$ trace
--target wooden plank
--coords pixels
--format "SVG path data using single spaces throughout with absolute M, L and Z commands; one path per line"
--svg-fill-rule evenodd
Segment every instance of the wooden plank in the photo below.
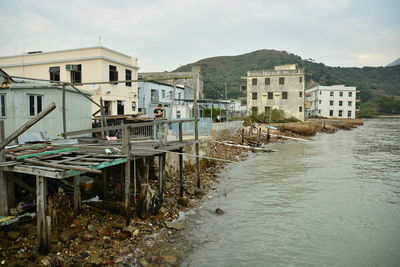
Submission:
M 183 154 L 179 154 L 179 180 L 180 188 L 179 193 L 180 191 L 180 197 L 183 197 L 184 193 L 184 189 L 183 172 L 184 168 L 183 163 Z M 183 149 L 180 149 L 180 152 L 183 153 Z
M 159 198 L 162 204 L 163 200 L 164 182 L 165 170 L 165 163 L 166 153 L 164 153 L 159 156 Z
M 77 175 L 73 177 L 74 196 L 74 201 L 73 199 L 74 207 L 74 216 L 78 216 L 80 214 L 81 208 L 81 200 L 80 183 L 80 175 Z
M 34 167 L 26 165 L 16 165 L 18 166 L 8 167 L 4 167 L 2 168 L 6 171 L 19 173 L 28 174 L 36 176 L 38 175 L 43 176 L 50 178 L 61 179 L 66 178 L 60 172 L 45 170 L 47 169 L 40 169 L 39 166 Z
M 56 150 L 47 151 L 39 153 L 30 154 L 16 157 L 17 160 L 22 159 L 30 158 L 32 157 L 36 157 L 44 155 L 56 154 L 57 153 L 70 151 L 78 149 L 76 148 L 78 147 L 74 147 L 72 148 L 68 148 L 64 149 Z
M 8 197 L 7 193 L 8 187 L 7 179 L 4 173 L 3 169 L 0 169 L 0 216 L 7 216 L 8 214 Z M 5 134 L 4 121 L 0 119 L 0 142 L 4 142 Z M 5 151 L 1 147 L 0 152 L 0 162 L 4 162 L 5 160 Z
M 47 203 L 46 199 L 47 183 L 46 178 L 42 176 L 36 176 L 36 193 L 37 215 L 37 235 L 38 233 L 37 242 L 37 248 L 39 253 L 43 255 L 48 254 L 49 250 L 49 242 L 50 238 L 49 233 L 50 231 L 48 227 L 47 212 Z
M 58 164 L 70 161 L 74 161 L 74 160 L 86 158 L 91 156 L 89 155 L 80 155 L 82 156 L 72 157 L 62 157 L 65 159 L 61 160 L 55 161 L 52 163 L 56 163 Z
M 62 93 L 62 116 L 63 128 L 63 132 L 67 132 L 66 119 L 66 86 L 64 83 L 62 87 L 63 88 Z M 67 138 L 65 137 L 64 137 L 65 139 Z
M 75 166 L 73 165 L 78 166 L 76 165 L 85 166 L 94 166 L 100 163 L 98 162 L 91 162 L 75 161 L 67 161 L 69 162 L 64 162 L 65 165 L 70 165 Z
M 31 119 L 20 127 L 20 128 L 15 131 L 3 141 L 0 145 L 0 150 L 1 150 L 7 145 L 17 138 L 23 133 L 43 118 L 56 108 L 55 104 L 53 103 L 52 103 L 45 109 Z
M 36 144 L 38 145 L 32 145 L 19 147 L 7 149 L 6 148 L 6 152 L 14 152 L 21 151 L 34 148 L 40 148 L 48 145 L 46 144 L 47 145 L 43 144 Z
M 23 159 L 24 162 L 26 162 L 37 165 L 42 166 L 44 166 L 56 168 L 70 170 L 74 170 L 83 172 L 87 172 L 92 173 L 101 174 L 101 171 L 89 168 L 88 168 L 73 166 L 58 164 L 51 163 L 37 160 L 27 159 Z
M 128 158 L 120 158 L 113 161 L 108 162 L 104 162 L 100 164 L 93 167 L 92 168 L 92 169 L 97 170 L 117 165 L 124 163 L 128 161 Z M 64 174 L 63 175 L 64 178 L 73 176 L 78 174 L 82 174 L 85 172 L 81 172 L 72 170 L 70 171 L 68 171 Z

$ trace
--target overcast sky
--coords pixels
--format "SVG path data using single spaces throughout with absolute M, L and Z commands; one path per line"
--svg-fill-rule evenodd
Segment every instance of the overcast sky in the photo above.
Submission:
M 49 0 L 6 0 L 0 2 L 0 56 L 13 55 L 36 50 L 49 51 L 98 45 L 100 36 L 102 45 L 137 58 L 141 71 L 170 71 L 178 67 L 207 57 L 242 54 L 261 49 L 269 49 L 282 50 L 332 66 L 385 66 L 400 57 L 400 1 L 396 0 L 371 1 L 367 0 L 200 0 L 128 0 L 124 1 L 110 0 L 71 0 L 65 1 Z

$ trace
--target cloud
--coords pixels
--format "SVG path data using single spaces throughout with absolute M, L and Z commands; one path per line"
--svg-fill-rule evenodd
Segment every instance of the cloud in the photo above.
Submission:
M 56 50 L 97 45 L 100 35 L 102 44 L 115 50 L 138 57 L 141 69 L 147 71 L 158 71 L 171 70 L 181 65 L 195 61 L 205 57 L 241 54 L 264 48 L 289 51 L 306 58 L 310 57 L 329 65 L 355 66 L 383 64 L 398 57 L 400 44 L 398 16 L 395 11 L 398 6 L 396 2 L 383 0 L 379 5 L 357 0 L 312 0 L 292 1 L 252 0 L 248 1 L 236 0 L 159 0 L 137 1 L 76 0 L 62 1 L 37 0 L 7 2 L 4 13 L 0 16 L 1 27 L 0 56 L 20 53 L 33 50 Z M 356 55 L 381 55 L 361 59 Z

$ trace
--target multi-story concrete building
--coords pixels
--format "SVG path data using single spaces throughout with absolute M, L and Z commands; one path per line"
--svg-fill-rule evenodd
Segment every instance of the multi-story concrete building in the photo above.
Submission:
M 242 78 L 247 80 L 247 100 L 248 114 L 258 114 L 273 109 L 279 109 L 284 111 L 287 117 L 294 117 L 300 120 L 304 120 L 304 70 L 298 67 L 296 63 L 288 65 L 275 66 L 273 70 L 248 71 L 247 76 Z
M 137 59 L 102 46 L 83 48 L 46 52 L 37 51 L 21 55 L 0 57 L 0 67 L 10 75 L 33 78 L 74 83 L 79 88 L 93 92 L 92 99 L 99 104 L 101 96 L 107 108 L 106 113 L 110 115 L 123 114 L 134 114 L 137 103 L 137 83 L 133 82 L 89 85 L 79 85 L 80 83 L 93 82 L 102 82 L 122 80 L 137 80 L 138 67 L 137 66 Z M 98 111 L 98 107 L 92 104 L 92 112 Z
M 356 95 L 357 93 L 356 87 L 347 87 L 344 85 L 335 85 L 331 86 L 317 86 L 306 90 L 306 102 L 310 103 L 306 112 L 308 117 L 313 116 L 318 116 L 330 118 L 355 118 L 357 109 L 356 104 L 359 100 Z
M 160 103 L 165 111 L 165 117 L 169 117 L 171 111 L 170 107 L 173 99 L 174 99 L 174 104 L 172 110 L 171 118 L 174 119 L 186 118 L 190 118 L 192 113 L 193 103 L 189 101 L 183 101 L 186 100 L 193 100 L 193 94 L 192 89 L 186 86 L 182 85 L 175 85 L 175 98 L 172 97 L 173 89 L 173 85 L 165 83 L 157 82 L 139 82 L 138 97 L 138 112 L 144 115 L 154 116 L 153 112 L 157 105 Z

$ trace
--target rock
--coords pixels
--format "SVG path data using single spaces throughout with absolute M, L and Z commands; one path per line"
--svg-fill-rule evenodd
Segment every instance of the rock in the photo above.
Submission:
M 20 232 L 12 231 L 8 232 L 7 231 L 7 236 L 10 240 L 15 241 L 21 234 Z
M 132 234 L 133 236 L 133 234 L 137 229 L 133 226 L 132 225 L 128 225 L 128 226 L 123 228 L 122 230 L 124 231 L 131 232 Z
M 116 264 L 121 263 L 125 260 L 121 257 L 120 257 L 116 259 L 115 262 Z
M 145 267 L 149 266 L 149 262 L 144 259 L 142 259 L 138 262 L 144 267 Z
M 174 256 L 165 255 L 161 257 L 168 263 L 173 264 L 177 262 L 177 258 Z
M 73 231 L 67 231 L 69 230 L 62 232 L 60 235 L 60 241 L 65 242 L 76 239 L 77 235 L 77 232 Z
M 87 241 L 85 242 L 93 240 L 95 237 L 94 235 L 89 233 L 85 233 L 82 238 L 82 240 Z
M 189 200 L 186 198 L 182 197 L 177 200 L 178 205 L 182 206 L 183 207 L 188 207 L 189 205 Z
M 224 214 L 224 210 L 223 210 L 219 208 L 218 208 L 215 210 L 216 214 L 220 214 L 218 215 Z
M 91 232 L 94 230 L 94 226 L 92 224 L 88 224 L 87 226 L 87 230 Z
M 108 236 L 103 236 L 103 239 L 105 243 L 110 243 L 111 242 L 111 238 Z
M 163 222 L 165 223 L 166 227 L 177 230 L 180 230 L 184 228 L 183 224 L 174 222 L 166 221 Z

